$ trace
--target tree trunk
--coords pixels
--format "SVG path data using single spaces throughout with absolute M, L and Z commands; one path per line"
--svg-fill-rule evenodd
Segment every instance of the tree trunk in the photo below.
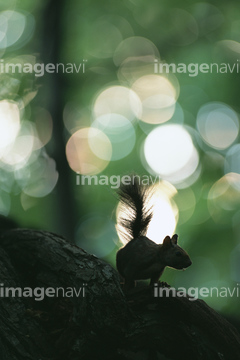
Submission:
M 235 360 L 239 358 L 240 350 L 240 337 L 235 328 L 202 301 L 190 301 L 185 297 L 153 297 L 153 287 L 148 286 L 134 289 L 126 297 L 122 291 L 117 273 L 110 265 L 70 243 L 60 236 L 48 232 L 17 229 L 3 233 L 0 243 L 0 273 L 1 277 L 0 292 L 0 316 L 1 320 L 0 333 L 0 350 L 1 360 L 50 360 L 139 359 L 156 359 Z M 6 292 L 8 287 L 19 288 L 26 297 L 6 297 Z M 80 293 L 73 296 L 70 287 Z M 43 290 L 35 288 L 44 288 L 49 296 L 43 294 Z M 32 295 L 29 288 L 35 289 Z

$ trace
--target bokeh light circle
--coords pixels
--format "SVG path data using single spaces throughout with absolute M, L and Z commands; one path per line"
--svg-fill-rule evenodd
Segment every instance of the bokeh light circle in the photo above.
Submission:
M 22 12 L 8 10 L 0 12 L 0 50 L 5 49 L 11 46 L 20 47 L 27 43 L 33 34 L 35 26 L 35 20 L 32 14 L 26 12 Z
M 113 59 L 114 62 L 116 66 L 120 66 L 124 61 L 130 58 L 135 58 L 148 56 L 152 56 L 155 58 L 159 58 L 159 52 L 156 46 L 148 39 L 143 37 L 133 36 L 135 37 L 130 37 L 122 41 L 117 48 L 114 54 Z
M 133 84 L 132 88 L 139 97 L 142 102 L 142 116 L 139 118 L 144 122 L 152 124 L 158 124 L 163 123 L 169 120 L 173 115 L 175 110 L 175 106 L 177 95 L 176 90 L 169 80 L 163 76 L 157 75 L 145 75 L 136 80 Z
M 240 174 L 240 144 L 236 144 L 232 146 L 228 151 L 225 158 L 224 167 L 225 174 L 232 173 Z
M 69 165 L 75 172 L 79 172 L 80 174 L 89 175 L 97 174 L 105 169 L 109 162 L 111 158 L 112 154 L 112 146 L 110 141 L 106 135 L 100 130 L 95 128 L 84 128 L 75 132 L 70 138 L 67 143 L 66 148 L 66 154 Z
M 0 13 L 1 34 L 0 41 L 0 49 L 2 49 L 10 46 L 16 43 L 20 38 L 24 31 L 24 30 L 26 23 L 26 19 L 24 15 L 20 13 L 15 11 L 11 11 L 7 10 Z
M 110 113 L 120 114 L 126 117 L 127 119 L 132 120 L 136 117 L 139 118 L 141 115 L 142 109 L 142 105 L 140 100 L 133 90 L 127 88 L 122 86 L 111 86 L 104 90 L 100 93 L 95 101 L 94 105 L 93 110 L 95 117 Z
M 228 173 L 214 183 L 209 192 L 208 197 L 208 206 L 209 212 L 214 220 L 218 223 L 227 223 L 232 216 L 232 211 L 239 209 L 240 203 L 240 174 L 232 173 Z M 229 215 L 229 218 L 226 216 Z
M 153 172 L 159 175 L 164 179 L 168 180 L 175 184 L 186 179 L 194 173 L 197 168 L 199 161 L 198 153 L 193 143 L 190 135 L 186 129 L 183 126 L 175 124 L 167 125 L 168 124 L 159 126 L 153 130 L 147 137 L 144 144 L 144 156 L 148 165 Z
M 2 101 L 0 101 L 0 154 L 1 156 L 4 152 L 5 148 L 10 145 L 14 142 L 20 129 L 20 114 L 18 106 L 15 102 L 12 102 L 5 100 Z
M 15 171 L 15 178 L 22 190 L 25 194 L 31 197 L 39 198 L 44 197 L 51 193 L 55 187 L 57 183 L 59 175 L 56 169 L 56 164 L 54 160 L 43 153 L 43 155 L 38 158 L 35 162 L 24 168 L 19 169 Z
M 229 147 L 236 139 L 238 135 L 239 131 L 239 121 L 237 113 L 230 107 L 222 103 L 214 102 L 203 105 L 197 115 L 197 128 L 204 142 L 213 148 L 219 150 L 223 150 Z
M 127 156 L 132 150 L 135 144 L 136 138 L 135 131 L 133 126 L 131 122 L 125 117 L 121 115 L 112 113 L 113 114 L 106 114 L 99 117 L 93 122 L 92 127 L 100 130 L 107 136 L 111 143 L 112 147 L 112 153 L 111 160 L 118 160 L 123 158 Z M 98 156 L 99 152 L 98 146 L 96 146 L 95 138 L 91 138 L 89 142 L 90 147 L 94 154 Z
M 18 136 L 15 141 L 12 145 L 7 147 L 6 149 L 6 153 L 3 155 L 1 160 L 5 163 L 11 166 L 15 166 L 17 165 L 24 166 L 31 155 L 32 151 L 33 151 L 34 141 L 35 138 L 31 135 L 24 135 L 22 136 Z

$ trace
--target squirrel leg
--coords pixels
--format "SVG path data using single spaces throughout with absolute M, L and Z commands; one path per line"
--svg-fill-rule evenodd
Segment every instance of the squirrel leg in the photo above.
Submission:
M 155 285 L 153 284 L 158 283 L 158 281 L 162 273 L 163 272 L 155 274 L 151 277 L 150 284 L 151 285 Z

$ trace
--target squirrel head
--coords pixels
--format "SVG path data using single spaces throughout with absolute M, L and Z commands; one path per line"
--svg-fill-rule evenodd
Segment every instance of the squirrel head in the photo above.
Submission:
M 160 249 L 161 257 L 165 264 L 165 266 L 171 267 L 177 269 L 184 269 L 190 266 L 192 263 L 189 256 L 186 251 L 182 249 L 178 244 L 177 246 L 178 235 L 174 234 L 171 239 L 169 236 L 166 236 Z

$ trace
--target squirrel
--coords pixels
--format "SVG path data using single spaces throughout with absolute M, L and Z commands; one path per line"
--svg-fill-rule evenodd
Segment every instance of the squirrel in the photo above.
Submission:
M 118 272 L 124 279 L 124 288 L 128 290 L 134 287 L 136 280 L 150 279 L 150 285 L 157 283 L 166 266 L 177 269 L 184 269 L 190 266 L 192 263 L 187 252 L 177 245 L 178 235 L 168 236 L 165 237 L 162 244 L 157 244 L 146 236 L 148 227 L 153 215 L 151 208 L 147 210 L 147 204 L 149 193 L 149 187 L 141 184 L 132 177 L 130 184 L 121 184 L 117 192 L 119 196 L 120 202 L 123 206 L 125 210 L 126 217 L 118 219 L 117 228 L 120 232 L 120 227 L 124 229 L 123 233 L 129 242 L 123 247 L 118 250 L 116 257 L 116 264 Z

